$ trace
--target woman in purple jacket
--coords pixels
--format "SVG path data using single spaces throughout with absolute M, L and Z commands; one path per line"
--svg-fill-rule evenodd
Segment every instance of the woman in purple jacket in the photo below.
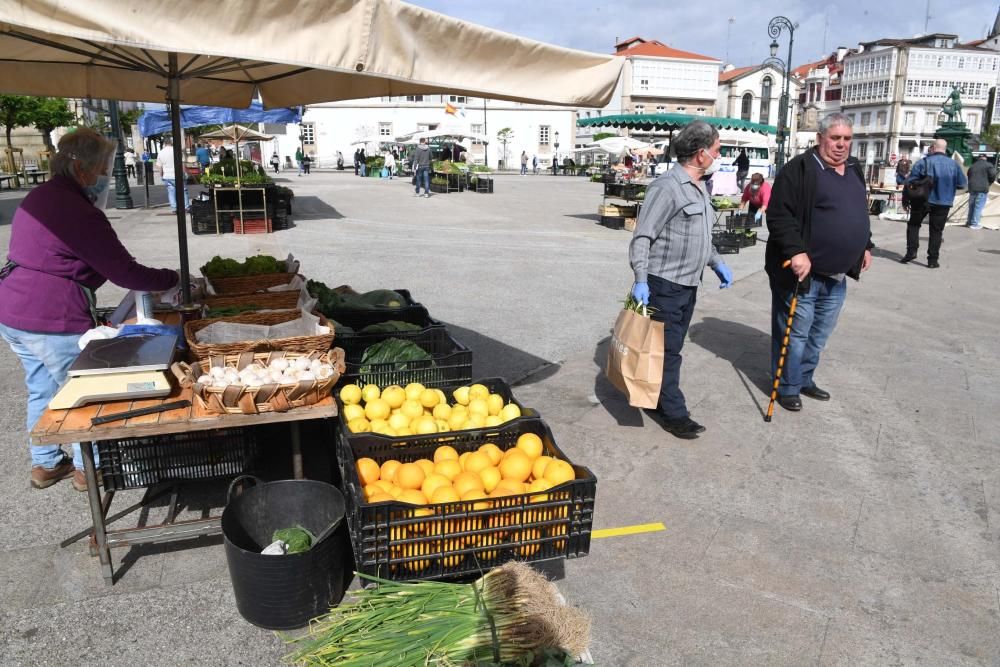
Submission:
M 109 164 L 115 148 L 113 143 L 90 129 L 80 128 L 62 137 L 51 163 L 53 179 L 31 191 L 13 216 L 7 264 L 0 273 L 0 334 L 25 366 L 27 393 L 27 430 L 31 430 L 66 377 L 68 368 L 80 353 L 77 343 L 81 335 L 94 326 L 94 291 L 108 280 L 127 289 L 162 292 L 175 286 L 180 278 L 174 270 L 149 268 L 138 263 L 122 245 L 105 214 L 94 204 L 109 187 Z M 79 446 L 74 444 L 72 460 L 57 446 L 31 446 L 31 486 L 42 489 L 72 475 L 74 488 L 83 492 L 87 489 Z

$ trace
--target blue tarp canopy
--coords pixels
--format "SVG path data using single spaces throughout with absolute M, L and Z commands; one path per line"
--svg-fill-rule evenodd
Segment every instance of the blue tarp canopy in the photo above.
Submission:
M 245 109 L 205 106 L 182 106 L 180 111 L 182 128 L 221 124 L 274 123 L 283 124 L 300 122 L 302 116 L 299 108 L 281 108 L 265 110 L 259 102 L 253 102 L 250 107 Z M 171 120 L 169 110 L 165 109 L 146 111 L 138 120 L 139 132 L 145 137 L 171 132 Z

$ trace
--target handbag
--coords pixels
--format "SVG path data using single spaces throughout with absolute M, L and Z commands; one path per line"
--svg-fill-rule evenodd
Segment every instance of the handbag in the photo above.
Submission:
M 664 356 L 664 323 L 650 318 L 647 307 L 643 306 L 640 313 L 625 307 L 618 315 L 610 341 L 605 371 L 608 380 L 626 396 L 631 407 L 656 408 L 659 402 Z

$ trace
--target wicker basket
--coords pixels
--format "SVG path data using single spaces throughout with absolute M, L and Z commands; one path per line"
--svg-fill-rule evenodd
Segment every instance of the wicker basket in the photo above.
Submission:
M 283 310 L 281 311 L 249 313 L 227 317 L 195 320 L 185 323 L 184 330 L 186 341 L 194 357 L 201 359 L 219 355 L 238 354 L 246 352 L 262 352 L 272 350 L 281 350 L 300 353 L 327 352 L 332 346 L 335 334 L 333 325 L 323 316 L 317 313 L 320 324 L 329 328 L 331 333 L 275 339 L 268 339 L 230 343 L 202 343 L 197 340 L 197 332 L 214 323 L 223 321 L 234 323 L 265 325 L 273 325 L 297 319 L 302 316 L 302 310 Z
M 271 412 L 285 412 L 291 409 L 313 405 L 328 396 L 344 370 L 344 353 L 339 347 L 322 353 L 316 352 L 305 354 L 286 352 L 281 350 L 267 353 L 250 353 L 214 356 L 191 365 L 179 361 L 170 368 L 183 388 L 191 387 L 198 403 L 207 411 L 220 414 L 255 414 Z M 198 377 L 209 372 L 213 366 L 229 366 L 240 370 L 255 361 L 266 366 L 276 358 L 296 359 L 301 357 L 318 358 L 333 365 L 334 373 L 326 379 L 305 381 L 292 384 L 271 384 L 259 386 L 231 385 L 224 387 L 210 387 L 197 382 Z
M 271 273 L 258 275 L 212 278 L 206 277 L 206 281 L 212 285 L 217 295 L 234 295 L 251 294 L 266 290 L 271 287 L 289 284 L 297 274 L 289 273 Z
M 300 291 L 287 290 L 274 292 L 262 292 L 253 294 L 206 296 L 203 301 L 204 305 L 209 309 L 256 305 L 261 310 L 272 310 L 293 309 L 297 307 L 300 295 Z

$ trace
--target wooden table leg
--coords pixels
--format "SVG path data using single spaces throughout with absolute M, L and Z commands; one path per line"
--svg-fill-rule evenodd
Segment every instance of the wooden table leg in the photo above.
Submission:
M 94 459 L 94 446 L 92 442 L 81 442 L 80 447 L 84 465 L 84 472 L 87 483 L 87 493 L 93 521 L 93 532 L 96 542 L 96 546 L 101 565 L 102 574 L 107 584 L 113 583 L 113 568 L 110 551 L 107 540 L 104 511 L 97 483 L 96 469 Z
M 300 424 L 297 422 L 291 422 L 290 426 L 291 430 L 292 459 L 293 469 L 293 475 L 294 479 L 303 479 L 304 477 L 301 444 L 301 437 Z

